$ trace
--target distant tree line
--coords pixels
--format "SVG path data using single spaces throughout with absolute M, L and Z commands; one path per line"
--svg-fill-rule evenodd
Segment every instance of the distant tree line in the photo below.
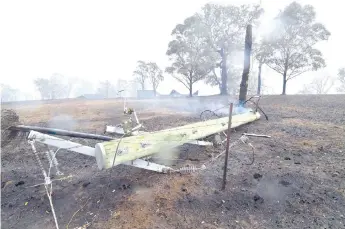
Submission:
M 95 89 L 92 83 L 86 80 L 74 77 L 67 77 L 58 73 L 56 73 L 48 78 L 37 78 L 34 80 L 34 84 L 37 90 L 40 94 L 42 100 L 49 99 L 59 99 L 89 95 L 98 95 L 104 98 L 113 98 L 118 96 L 118 92 L 114 84 L 107 80 L 103 81 L 99 81 L 98 85 Z
M 169 43 L 166 53 L 171 63 L 163 71 L 155 62 L 139 60 L 133 73 L 136 82 L 140 85 L 140 89 L 145 90 L 147 84 L 156 93 L 158 87 L 164 79 L 164 75 L 168 74 L 189 90 L 189 95 L 193 96 L 193 86 L 198 82 L 204 82 L 208 85 L 218 87 L 221 95 L 238 94 L 243 68 L 243 59 L 239 53 L 244 53 L 244 38 L 247 25 L 251 25 L 256 29 L 260 24 L 260 20 L 265 11 L 258 5 L 244 5 L 238 6 L 230 5 L 206 4 L 200 11 L 185 19 L 183 23 L 177 24 L 171 33 L 172 39 Z M 249 92 L 253 94 L 260 94 L 269 89 L 264 85 L 265 79 L 262 73 L 262 69 L 265 65 L 282 76 L 282 94 L 286 94 L 287 82 L 309 71 L 315 71 L 326 66 L 322 53 L 314 46 L 319 42 L 328 40 L 331 34 L 323 24 L 315 21 L 316 15 L 313 5 L 303 5 L 293 2 L 280 11 L 273 20 L 274 25 L 269 33 L 257 36 L 254 32 L 252 52 L 252 59 L 255 64 L 251 69 L 249 79 L 247 83 Z M 105 98 L 117 97 L 123 88 L 118 88 L 108 80 L 100 81 L 95 90 L 92 83 L 82 79 L 73 77 L 67 77 L 57 73 L 47 78 L 35 78 L 34 84 L 42 99 L 57 99 L 94 93 L 101 95 Z M 337 77 L 329 75 L 314 78 L 309 84 L 304 85 L 300 93 L 328 93 L 335 85 L 338 92 L 345 93 L 345 68 L 340 68 Z M 17 100 L 19 91 L 7 85 L 1 85 L 1 101 Z

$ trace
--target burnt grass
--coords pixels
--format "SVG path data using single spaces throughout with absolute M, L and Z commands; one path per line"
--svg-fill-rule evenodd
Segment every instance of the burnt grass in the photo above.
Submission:
M 246 145 L 240 144 L 231 149 L 229 161 L 226 190 L 221 190 L 224 156 L 210 163 L 210 159 L 222 151 L 222 147 L 204 147 L 192 145 L 184 145 L 175 152 L 181 160 L 173 161 L 166 161 L 171 167 L 181 167 L 187 165 L 199 166 L 206 163 L 207 169 L 188 175 L 172 174 L 160 174 L 127 166 L 120 166 L 104 171 L 99 171 L 93 158 L 71 152 L 61 151 L 57 156 L 59 168 L 65 175 L 59 177 L 53 172 L 53 178 L 73 176 L 64 180 L 53 182 L 53 198 L 60 228 L 299 228 L 345 228 L 345 95 L 296 96 L 267 96 L 262 98 L 261 107 L 268 114 L 269 122 L 262 116 L 260 120 L 239 128 L 231 133 L 231 141 L 237 140 L 243 132 L 271 135 L 273 138 L 262 138 L 248 137 L 255 148 L 254 164 L 248 165 L 252 158 L 251 149 Z M 48 200 L 43 185 L 32 187 L 43 182 L 43 177 L 28 144 L 24 140 L 14 141 L 2 149 L 1 188 L 1 208 L 2 228 L 55 228 Z M 33 105 L 9 104 L 2 106 L 13 108 L 20 113 L 21 121 L 26 124 L 61 127 L 61 123 L 52 124 L 51 120 L 57 115 L 73 116 L 73 129 L 102 134 L 105 123 L 118 123 L 122 105 L 108 100 L 104 106 L 98 101 L 72 101 L 64 102 L 64 106 L 72 109 L 61 109 L 56 102 L 47 109 L 35 109 Z M 137 108 L 147 130 L 158 130 L 199 121 L 199 112 L 210 104 L 224 104 L 226 99 L 217 97 L 191 99 L 176 99 L 173 106 L 171 102 L 160 102 L 153 107 L 151 101 L 131 101 L 130 104 Z M 43 152 L 48 148 L 37 144 L 41 158 L 47 168 L 47 160 Z M 72 139 L 93 147 L 96 141 Z

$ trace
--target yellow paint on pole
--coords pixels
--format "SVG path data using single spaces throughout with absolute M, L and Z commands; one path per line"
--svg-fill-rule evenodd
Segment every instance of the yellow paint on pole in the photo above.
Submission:
M 115 165 L 130 161 L 144 157 L 157 153 L 162 153 L 166 152 L 170 149 L 179 146 L 197 139 L 199 139 L 224 131 L 228 128 L 228 117 L 222 118 L 195 123 L 179 127 L 153 132 L 146 133 L 141 135 L 127 137 L 125 138 L 96 144 L 95 150 L 95 154 L 98 166 L 101 169 L 105 168 L 106 169 L 112 167 L 115 153 L 116 153 L 116 159 L 114 165 Z M 257 112 L 248 112 L 243 114 L 233 115 L 232 120 L 231 129 L 247 123 L 252 122 L 260 118 L 260 114 Z

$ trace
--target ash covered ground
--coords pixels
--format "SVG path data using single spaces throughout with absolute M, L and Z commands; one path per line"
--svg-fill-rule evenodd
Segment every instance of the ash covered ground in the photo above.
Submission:
M 255 162 L 251 165 L 247 165 L 251 160 L 251 149 L 246 145 L 238 145 L 231 149 L 228 172 L 228 183 L 225 191 L 220 190 L 222 177 L 223 157 L 207 165 L 206 170 L 188 175 L 172 174 L 160 174 L 126 166 L 118 166 L 109 170 L 99 171 L 93 158 L 71 152 L 61 151 L 57 156 L 64 177 L 71 176 L 67 179 L 54 182 L 53 200 L 60 228 L 85 228 L 87 224 L 89 228 L 345 228 L 345 95 L 304 96 L 268 96 L 261 99 L 261 106 L 270 118 L 268 122 L 263 117 L 258 121 L 236 129 L 231 135 L 232 142 L 237 140 L 243 132 L 272 135 L 270 139 L 250 137 L 250 142 L 255 146 Z M 43 186 L 31 187 L 43 182 L 43 177 L 30 148 L 25 140 L 15 140 L 2 149 L 1 188 L 1 215 L 3 228 L 55 228 L 48 200 Z M 122 100 L 91 101 L 87 100 L 67 100 L 44 103 L 21 103 L 5 104 L 1 107 L 14 109 L 19 114 L 21 122 L 28 125 L 48 126 L 92 133 L 102 134 L 105 124 L 117 124 L 121 119 Z M 149 101 L 128 101 L 129 105 L 135 107 L 147 130 L 158 130 L 187 124 L 198 121 L 200 112 L 205 109 L 213 110 L 222 107 L 228 100 L 227 98 L 211 97 L 204 98 Z M 177 149 L 178 161 L 164 161 L 175 168 L 187 165 L 201 166 L 223 150 L 220 148 L 185 145 Z M 72 139 L 86 145 L 94 146 L 97 141 Z M 47 160 L 42 152 L 47 148 L 38 145 L 41 158 L 47 167 Z M 226 113 L 227 107 L 219 112 Z

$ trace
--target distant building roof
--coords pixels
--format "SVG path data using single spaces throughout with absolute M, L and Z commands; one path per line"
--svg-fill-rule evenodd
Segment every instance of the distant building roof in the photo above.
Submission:
M 174 89 L 167 95 L 162 95 L 164 94 L 155 93 L 160 97 L 182 97 L 187 96 L 188 98 L 189 94 L 184 94 L 180 93 Z M 197 91 L 193 93 L 193 96 L 198 96 L 199 91 Z
M 77 98 L 92 99 L 104 99 L 104 96 L 101 94 L 85 94 L 83 95 L 77 97 Z
M 170 93 L 169 95 L 172 96 L 181 96 L 182 94 L 173 89 Z
M 153 90 L 137 90 L 137 98 L 141 98 L 143 99 L 150 98 L 154 98 L 155 96 L 155 94 Z

